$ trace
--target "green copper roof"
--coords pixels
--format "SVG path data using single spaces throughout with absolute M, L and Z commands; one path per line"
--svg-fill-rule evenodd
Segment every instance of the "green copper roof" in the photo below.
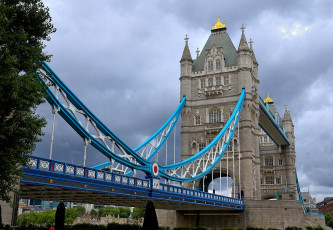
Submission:
M 223 52 L 225 60 L 225 66 L 229 67 L 237 65 L 237 52 L 234 45 L 226 31 L 221 31 L 217 32 L 212 32 L 205 45 L 198 58 L 194 61 L 193 66 L 193 71 L 202 71 L 204 70 L 204 66 L 205 58 L 207 52 L 206 51 L 212 48 L 213 44 L 214 45 L 218 48 L 223 48 Z

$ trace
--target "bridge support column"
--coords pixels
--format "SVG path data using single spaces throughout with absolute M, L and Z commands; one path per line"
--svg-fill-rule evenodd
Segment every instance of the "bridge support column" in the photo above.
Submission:
M 249 100 L 245 100 L 244 103 L 242 113 L 239 124 L 240 124 L 240 133 L 241 165 L 241 188 L 244 193 L 244 199 L 261 199 L 260 184 L 260 162 L 259 149 L 258 122 L 258 118 L 259 114 L 256 105 Z
M 18 208 L 18 204 L 19 198 L 18 194 L 11 193 L 12 201 L 13 199 L 14 206 L 11 206 L 10 203 L 8 203 L 4 201 L 0 201 L 1 209 L 2 223 L 5 225 L 16 226 L 17 214 Z

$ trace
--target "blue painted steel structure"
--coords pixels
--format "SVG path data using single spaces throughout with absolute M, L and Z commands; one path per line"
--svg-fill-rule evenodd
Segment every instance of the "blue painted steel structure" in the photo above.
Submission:
M 135 198 L 153 199 L 157 201 L 164 201 L 173 202 L 203 206 L 218 207 L 227 209 L 244 210 L 244 204 L 243 200 L 208 193 L 165 184 L 161 184 L 158 188 L 153 187 L 151 179 L 141 179 L 104 171 L 62 162 L 31 156 L 27 167 L 24 167 L 24 176 L 21 181 L 21 185 L 33 185 L 53 187 L 58 187 L 74 191 L 77 190 L 114 195 L 118 195 Z
M 148 179 L 142 179 L 105 171 L 99 169 L 110 164 L 110 161 L 90 168 L 31 156 L 28 167 L 24 167 L 24 176 L 21 182 L 23 184 L 63 188 L 63 189 L 97 193 L 163 201 L 234 209 L 243 211 L 244 207 L 243 200 L 174 186 L 166 184 L 160 184 L 154 185 L 154 181 L 160 178 L 153 178 L 152 159 L 167 139 L 175 125 L 185 104 L 185 96 L 175 111 L 159 130 L 138 147 L 132 149 L 119 138 L 92 113 L 59 78 L 47 64 L 43 62 L 44 70 L 41 75 L 41 82 L 45 85 L 48 96 L 47 101 L 56 108 L 61 117 L 83 138 L 88 140 L 90 144 L 107 157 L 134 170 L 140 170 L 146 173 Z M 180 162 L 168 165 L 158 165 L 159 169 L 158 176 L 171 180 L 182 182 L 186 182 L 200 179 L 209 173 L 221 159 L 233 136 L 240 117 L 245 96 L 245 91 L 243 88 L 238 102 L 232 114 L 226 124 L 212 142 L 196 154 Z M 279 136 L 279 140 L 269 134 L 263 124 L 259 124 L 277 145 L 290 145 L 289 140 L 277 114 L 272 114 L 267 103 L 260 98 L 259 103 L 261 114 L 264 114 L 266 120 Z M 100 133 L 98 138 L 90 133 L 82 124 L 75 114 L 77 112 L 83 114 L 87 121 L 92 123 Z M 110 140 L 120 149 L 124 156 L 117 154 L 104 143 L 105 136 Z M 177 174 L 177 170 L 186 171 L 195 165 L 202 170 L 194 175 Z M 156 146 L 145 156 L 139 152 L 144 150 L 147 146 L 151 146 L 151 142 L 156 140 L 158 136 L 161 136 Z M 59 90 L 67 103 L 67 107 L 61 103 L 56 94 L 51 91 L 50 86 L 55 86 L 56 90 Z M 299 201 L 303 202 L 296 174 L 297 187 L 299 194 Z M 205 167 L 198 166 L 206 160 L 211 162 Z M 129 161 L 128 155 L 134 159 Z M 303 205 L 304 215 L 306 213 Z
M 265 130 L 268 128 L 265 128 L 264 124 L 261 124 L 264 122 L 259 122 L 260 127 L 267 133 L 277 146 L 284 145 L 290 145 L 290 142 L 288 136 L 285 131 L 285 130 L 280 121 L 278 114 L 272 114 L 272 113 L 269 108 L 269 104 L 264 102 L 263 100 L 260 96 L 259 101 L 259 105 L 261 114 L 259 115 L 265 117 L 276 132 L 278 136 L 273 136 L 269 130 Z
M 157 173 L 153 171 L 153 167 L 156 163 L 152 161 L 153 156 L 157 153 L 170 134 L 178 119 L 185 104 L 185 96 L 175 111 L 162 127 L 143 143 L 133 150 L 119 138 L 94 115 L 59 78 L 47 64 L 43 62 L 44 70 L 39 71 L 41 82 L 46 86 L 47 100 L 59 114 L 80 136 L 108 158 L 128 167 L 133 170 L 140 170 L 146 173 L 148 179 L 142 179 L 100 170 L 98 168 L 106 166 L 109 162 L 91 168 L 35 157 L 30 157 L 29 166 L 24 168 L 24 177 L 21 184 L 55 187 L 70 190 L 76 190 L 117 195 L 121 194 L 130 197 L 153 199 L 163 201 L 168 201 L 199 205 L 229 208 L 242 210 L 244 206 L 243 200 L 203 192 L 159 183 L 159 177 L 182 182 L 197 180 L 209 173 L 221 159 L 228 146 L 230 141 L 233 137 L 241 112 L 246 91 L 243 89 L 238 102 L 229 120 L 213 141 L 197 154 L 183 161 L 169 165 L 157 165 L 159 169 Z M 187 176 L 176 171 L 188 171 L 185 167 L 193 167 L 196 165 L 198 169 L 195 175 Z M 121 153 L 116 153 L 104 140 L 110 140 L 112 144 L 118 148 Z M 88 128 L 89 123 L 95 128 L 97 135 L 93 135 Z M 86 125 L 82 123 L 77 114 L 84 115 Z M 65 104 L 58 98 L 59 91 Z M 151 143 L 158 141 L 157 145 L 152 147 Z M 56 88 L 54 94 L 50 87 Z M 147 145 L 150 149 L 146 154 Z
M 55 107 L 64 120 L 83 138 L 87 140 L 95 148 L 109 158 L 132 169 L 144 171 L 147 175 L 153 175 L 153 171 L 152 167 L 154 163 L 150 161 L 165 141 L 175 124 L 185 103 L 184 97 L 177 109 L 164 125 L 151 137 L 146 141 L 133 150 L 120 139 L 97 118 L 74 94 L 60 79 L 46 63 L 43 63 L 45 73 L 41 77 L 42 81 L 47 87 L 47 91 L 48 95 L 47 99 L 50 104 Z M 229 143 L 232 138 L 240 116 L 245 95 L 245 90 L 243 89 L 238 102 L 230 118 L 224 127 L 211 143 L 198 153 L 191 157 L 183 161 L 174 164 L 162 166 L 159 165 L 159 170 L 158 175 L 164 178 L 181 182 L 196 180 L 204 176 L 212 170 L 222 157 Z M 164 136 L 160 143 L 146 158 L 141 156 L 136 152 L 148 145 L 158 135 L 168 126 L 170 126 L 169 131 Z M 188 167 L 195 165 L 201 170 L 197 170 L 195 175 L 180 175 L 182 170 L 188 171 Z M 55 94 L 51 91 L 50 86 L 55 86 L 56 90 L 59 90 L 67 104 L 66 106 L 62 104 Z M 121 151 L 122 155 L 117 154 L 105 143 L 105 139 L 111 140 Z M 87 128 L 88 122 L 92 123 L 94 127 L 98 130 L 98 137 L 91 134 Z M 77 117 L 76 113 L 82 114 L 86 119 L 87 123 L 85 128 Z M 208 165 L 206 164 L 202 167 L 199 163 L 208 159 L 211 163 Z M 130 161 L 129 158 L 135 159 Z

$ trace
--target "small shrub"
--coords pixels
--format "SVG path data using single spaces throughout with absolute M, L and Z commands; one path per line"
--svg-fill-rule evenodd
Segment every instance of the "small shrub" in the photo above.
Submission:
M 113 223 L 109 223 L 106 227 L 106 229 L 111 230 L 140 230 L 143 228 L 139 225 L 133 224 L 123 224 Z
M 323 230 L 323 228 L 319 225 L 313 228 L 315 230 Z
M 294 226 L 290 226 L 286 228 L 284 229 L 286 230 L 302 230 L 302 228 Z
M 264 230 L 264 228 L 251 227 L 247 227 L 246 230 Z

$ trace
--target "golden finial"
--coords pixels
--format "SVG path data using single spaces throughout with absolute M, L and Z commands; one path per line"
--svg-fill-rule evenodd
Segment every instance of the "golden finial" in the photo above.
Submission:
M 212 26 L 212 30 L 223 29 L 221 28 L 226 28 L 225 23 L 224 21 L 223 24 L 220 20 L 219 13 L 218 15 L 218 19 L 216 23 Z
M 264 103 L 267 103 L 272 104 L 273 102 L 273 100 L 269 97 L 269 93 L 267 93 L 267 97 L 264 101 Z

